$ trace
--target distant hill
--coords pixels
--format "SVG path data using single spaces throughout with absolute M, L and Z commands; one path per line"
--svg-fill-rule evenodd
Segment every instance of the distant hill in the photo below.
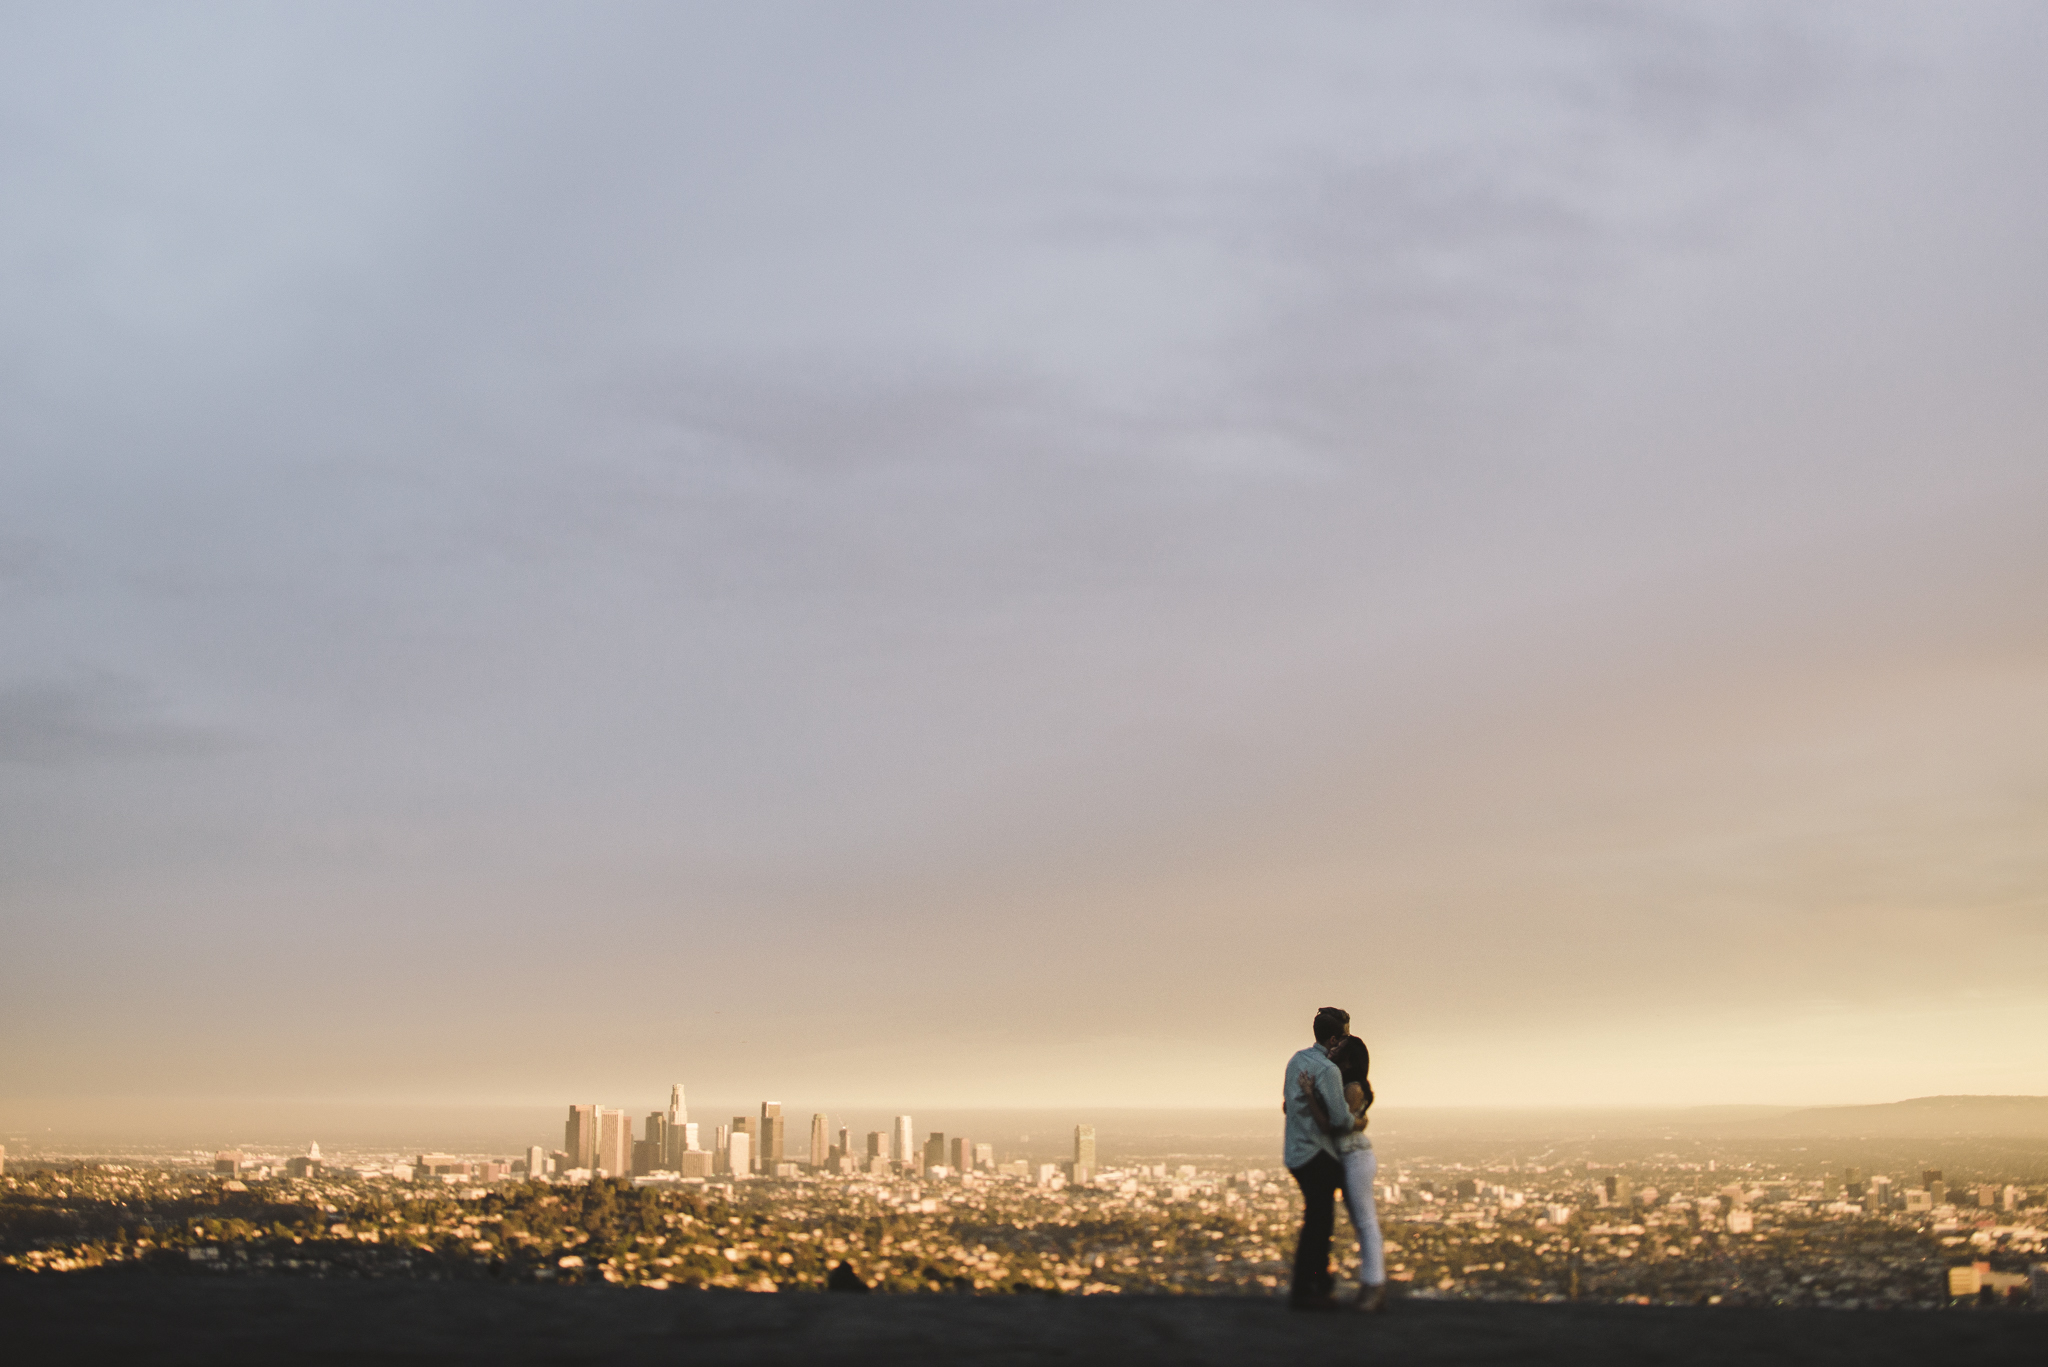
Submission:
M 1935 1096 L 1875 1105 L 1807 1108 L 1765 1118 L 1750 1119 L 1726 1126 L 1753 1134 L 1825 1137 L 1913 1137 L 2048 1138 L 2048 1096 Z

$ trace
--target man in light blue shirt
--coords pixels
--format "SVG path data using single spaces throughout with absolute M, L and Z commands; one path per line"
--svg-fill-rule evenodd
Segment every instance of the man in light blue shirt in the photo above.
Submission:
M 1288 1062 L 1283 1081 L 1284 1141 L 1283 1160 L 1301 1189 L 1305 1203 L 1302 1229 L 1295 1258 L 1290 1303 L 1294 1308 L 1308 1310 L 1335 1309 L 1334 1284 L 1329 1265 L 1331 1237 L 1334 1225 L 1334 1195 L 1343 1184 L 1343 1169 L 1334 1136 L 1310 1106 L 1310 1094 L 1321 1098 L 1325 1115 L 1348 1125 L 1351 1114 L 1344 1098 L 1341 1074 L 1329 1055 L 1349 1034 L 1349 1013 L 1326 1007 L 1317 1012 L 1312 1026 L 1316 1043 L 1295 1053 Z

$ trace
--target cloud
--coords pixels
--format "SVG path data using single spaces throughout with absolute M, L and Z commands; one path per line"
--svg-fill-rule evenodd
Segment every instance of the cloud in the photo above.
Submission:
M 164 756 L 212 755 L 236 747 L 227 732 L 170 720 L 150 690 L 135 679 L 104 673 L 88 673 L 60 679 L 18 680 L 0 685 L 0 764 L 51 767 Z
M 2031 878 L 2041 753 L 2030 688 L 1959 683 L 1939 667 L 2033 656 L 2041 631 L 2038 179 L 2022 174 L 2048 111 L 2032 72 L 1998 67 L 2041 23 L 2016 8 L 1968 24 L 1877 7 L 1400 4 L 1251 10 L 1080 6 L 849 14 L 677 6 L 591 11 L 318 8 L 267 26 L 191 9 L 138 10 L 117 34 L 53 8 L 0 53 L 0 115 L 35 133 L 0 144 L 0 356 L 0 712 L 12 900 L 53 946 L 14 965 L 120 1030 L 116 988 L 42 971 L 103 943 L 145 985 L 188 943 L 176 992 L 225 989 L 290 956 L 362 968 L 281 1050 L 316 1072 L 348 1057 L 351 1011 L 417 1035 L 459 1018 L 484 1054 L 514 1001 L 669 1000 L 675 1023 L 616 1055 L 688 1045 L 745 1081 L 706 1015 L 758 1019 L 757 962 L 833 1036 L 861 1042 L 875 1089 L 930 1073 L 930 1020 L 954 1010 L 1076 1078 L 1189 1000 L 1231 1004 L 1199 1027 L 1236 1040 L 1390 964 L 1383 1002 L 1526 1039 L 1576 971 L 1635 985 L 1582 999 L 1620 1019 L 1657 994 L 1681 1013 L 1728 996 L 1720 951 L 1668 952 L 1659 939 L 1722 914 L 1776 936 L 1775 968 L 1743 990 L 1779 994 L 1824 948 L 1854 981 L 1891 990 L 1899 923 L 1996 915 Z M 579 1077 L 590 1050 L 561 1032 L 495 1065 Z M 1335 948 L 1305 981 L 1295 926 L 1328 927 Z M 1968 710 L 1982 725 L 1945 739 L 1928 719 Z

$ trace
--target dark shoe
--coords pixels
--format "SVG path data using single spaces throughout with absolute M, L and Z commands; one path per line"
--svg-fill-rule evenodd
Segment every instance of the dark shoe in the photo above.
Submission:
M 1385 1313 L 1387 1306 L 1387 1285 L 1383 1283 L 1375 1286 L 1361 1286 L 1352 1308 L 1360 1313 L 1371 1314 Z

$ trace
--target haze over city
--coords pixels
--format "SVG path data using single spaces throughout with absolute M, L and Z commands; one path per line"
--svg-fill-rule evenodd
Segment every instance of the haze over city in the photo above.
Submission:
M 1317 1006 L 1348 1008 L 1384 1108 L 1869 1103 L 1940 1094 L 2048 1094 L 2048 279 L 2044 11 L 2036 5 L 1413 5 L 15 7 L 0 30 L 0 1128 L 208 1105 L 327 1107 L 653 1105 L 675 1077 L 727 1112 L 779 1096 L 795 1114 L 1080 1107 L 1267 1108 Z

